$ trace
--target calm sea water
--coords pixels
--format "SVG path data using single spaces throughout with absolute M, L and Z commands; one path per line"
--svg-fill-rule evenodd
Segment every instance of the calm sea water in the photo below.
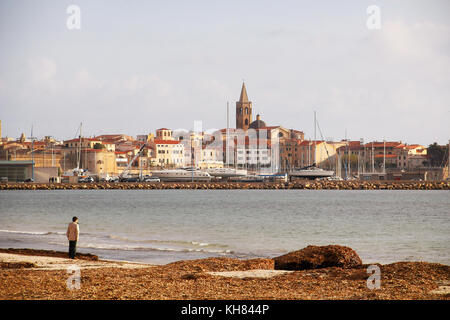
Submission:
M 161 264 L 183 259 L 193 259 L 215 256 L 250 258 L 255 257 L 272 257 L 310 245 L 340 244 L 353 247 L 365 263 L 377 262 L 386 263 L 398 261 L 426 261 L 450 264 L 450 193 L 446 191 L 391 191 L 235 190 L 57 190 L 53 191 L 0 191 L 0 247 L 67 250 L 66 229 L 73 216 L 78 216 L 81 233 L 77 251 L 96 254 L 105 259 L 117 259 Z

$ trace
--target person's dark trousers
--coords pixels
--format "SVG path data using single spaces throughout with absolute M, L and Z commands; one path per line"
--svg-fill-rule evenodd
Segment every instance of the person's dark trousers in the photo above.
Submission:
M 76 247 L 77 241 L 69 241 L 69 258 L 74 259 L 76 254 Z

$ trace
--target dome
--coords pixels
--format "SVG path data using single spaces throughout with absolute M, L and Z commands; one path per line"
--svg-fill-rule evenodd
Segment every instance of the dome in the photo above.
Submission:
M 266 127 L 266 123 L 264 121 L 260 120 L 260 115 L 257 115 L 257 119 L 250 124 L 249 128 L 252 129 L 260 129 L 264 127 Z

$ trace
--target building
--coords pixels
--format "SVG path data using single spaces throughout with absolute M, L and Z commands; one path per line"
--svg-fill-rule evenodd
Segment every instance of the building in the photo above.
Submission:
M 385 173 L 393 172 L 399 176 L 406 176 L 401 172 L 410 171 L 415 171 L 420 168 L 424 168 L 427 163 L 427 151 L 424 146 L 416 144 L 409 145 L 405 144 L 400 141 L 375 141 L 364 144 L 362 141 L 352 141 L 342 140 L 343 145 L 338 150 L 338 155 L 340 159 L 340 163 L 345 170 L 348 176 L 353 175 L 360 175 L 366 178 L 376 174 L 380 178 L 393 178 Z
M 172 167 L 170 168 L 179 167 L 184 167 L 185 165 L 184 147 L 182 143 L 176 140 L 161 139 L 154 139 L 155 152 L 155 156 L 153 159 L 153 165 L 160 167 Z
M 337 170 L 337 151 L 342 145 L 342 143 L 318 140 L 315 141 L 311 140 L 304 140 L 293 138 L 280 140 L 280 168 L 282 172 L 288 172 L 295 168 L 302 168 L 308 166 L 315 165 L 321 168 L 329 170 Z
M 2 181 L 13 182 L 19 182 L 27 180 L 32 178 L 33 174 L 33 161 L 18 161 L 0 160 L 0 178 Z
M 150 133 L 149 134 L 143 135 L 138 135 L 136 140 L 140 142 L 146 142 L 153 141 L 155 137 L 154 134 Z
M 104 149 L 87 149 L 83 151 L 82 158 L 82 168 L 87 170 L 89 172 L 98 176 L 101 178 L 108 175 L 113 176 L 117 175 L 118 171 L 117 167 L 115 151 L 112 151 Z
M 252 121 L 252 103 L 248 98 L 245 83 L 242 84 L 242 85 L 240 97 L 239 101 L 236 102 L 236 129 L 241 129 L 245 131 L 249 129 L 250 124 Z
M 172 130 L 165 128 L 161 128 L 156 130 L 156 135 L 155 139 L 160 140 L 173 140 L 172 131 Z
M 201 169 L 222 168 L 224 167 L 223 158 L 223 153 L 222 149 L 218 148 L 214 148 L 213 146 L 209 145 L 203 145 L 202 148 L 199 161 L 197 161 L 195 165 L 199 168 Z M 189 164 L 191 163 L 186 163 Z

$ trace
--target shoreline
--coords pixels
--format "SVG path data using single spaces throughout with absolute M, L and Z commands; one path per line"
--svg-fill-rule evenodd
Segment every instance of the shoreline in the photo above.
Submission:
M 0 183 L 0 190 L 137 190 L 165 190 L 169 189 L 206 190 L 287 190 L 291 189 L 296 190 L 450 190 L 450 181 L 402 181 L 392 180 L 369 181 L 357 180 L 343 181 L 321 180 L 297 180 L 290 182 L 172 182 L 150 183 L 143 182 L 129 183 L 125 182 L 113 183 L 15 183 Z
M 368 272 L 368 264 L 348 269 L 332 267 L 294 271 L 274 270 L 274 259 L 254 259 L 244 260 L 232 258 L 211 258 L 192 260 L 183 260 L 163 265 L 144 264 L 115 261 L 59 258 L 52 252 L 46 257 L 44 250 L 40 250 L 39 255 L 33 255 L 33 249 L 28 249 L 27 254 L 9 253 L 0 253 L 1 274 L 5 285 L 0 286 L 0 299 L 158 299 L 194 300 L 213 299 L 219 300 L 228 299 L 270 300 L 289 299 L 385 299 L 391 300 L 402 299 L 423 299 L 450 300 L 450 266 L 441 264 L 424 262 L 399 262 L 383 265 L 377 264 L 381 271 L 381 289 L 371 290 L 367 287 Z M 66 268 L 71 265 L 80 266 L 81 286 L 80 290 L 69 290 L 65 284 L 69 275 Z

